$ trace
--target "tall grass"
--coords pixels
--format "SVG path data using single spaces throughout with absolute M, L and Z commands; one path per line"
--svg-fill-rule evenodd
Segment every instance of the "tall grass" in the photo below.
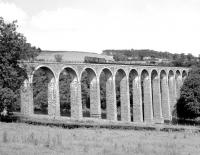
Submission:
M 2 142 L 5 143 L 15 143 L 17 142 L 19 144 L 28 144 L 37 146 L 38 145 L 43 146 L 48 148 L 55 147 L 59 147 L 63 146 L 62 138 L 63 137 L 59 134 L 52 135 L 50 136 L 49 132 L 46 137 L 41 137 L 37 136 L 34 132 L 32 132 L 26 135 L 16 135 L 10 134 L 9 136 L 7 131 L 4 131 L 2 137 Z
M 96 128 L 90 129 L 84 128 L 80 129 L 65 129 L 54 127 L 34 126 L 30 125 L 18 124 L 14 124 L 10 128 L 8 124 L 0 125 L 0 143 L 1 144 L 8 148 L 5 152 L 12 149 L 8 146 L 14 146 L 13 152 L 7 155 L 15 153 L 16 149 L 16 144 L 21 146 L 19 150 L 25 147 L 30 147 L 35 149 L 33 150 L 41 149 L 39 150 L 49 151 L 49 154 L 113 154 L 122 155 L 120 154 L 133 155 L 131 154 L 140 155 L 164 155 L 189 154 L 194 154 L 200 151 L 200 140 L 199 142 L 200 133 L 188 132 L 175 132 L 145 131 L 123 130 L 115 130 Z M 1 145 L 0 146 L 0 155 L 2 149 Z M 39 152 L 35 154 L 43 154 Z M 21 154 L 21 152 L 17 154 Z M 32 155 L 34 155 L 33 151 Z

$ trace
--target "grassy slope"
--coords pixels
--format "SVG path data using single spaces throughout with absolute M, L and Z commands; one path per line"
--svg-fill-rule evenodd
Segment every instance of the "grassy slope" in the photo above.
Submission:
M 188 132 L 171 132 L 149 131 L 121 130 L 97 129 L 92 128 L 90 129 L 78 128 L 80 129 L 64 129 L 55 127 L 37 126 L 30 125 L 18 123 L 14 123 L 8 124 L 0 122 L 0 155 L 27 155 L 47 154 L 45 155 L 68 154 L 111 154 L 115 155 L 120 154 L 145 154 L 147 155 L 152 154 L 163 155 L 167 154 L 171 155 L 180 154 L 199 154 L 200 150 L 200 133 Z

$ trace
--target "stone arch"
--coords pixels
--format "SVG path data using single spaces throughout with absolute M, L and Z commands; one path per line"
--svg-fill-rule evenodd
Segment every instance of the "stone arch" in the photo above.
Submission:
M 71 71 L 73 74 L 74 75 L 78 78 L 76 79 L 79 80 L 78 74 L 79 76 L 79 74 L 77 70 L 74 66 L 66 66 L 62 67 L 59 73 L 59 77 L 61 73 L 66 69 L 72 70 Z
M 176 101 L 176 90 L 175 77 L 174 73 L 171 69 L 168 73 L 168 80 L 169 94 L 169 101 L 171 113 L 172 115 Z
M 69 67 L 64 67 L 66 68 L 63 68 L 59 75 L 59 87 L 60 105 L 60 115 L 63 116 L 67 116 L 69 117 L 74 116 L 75 113 L 72 113 L 76 110 L 75 106 L 78 101 L 77 100 L 78 77 L 76 72 L 73 68 Z
M 101 98 L 101 103 L 102 113 L 101 111 L 102 118 L 105 118 L 111 120 L 117 120 L 116 102 L 116 98 L 114 78 L 112 73 L 110 69 L 106 68 L 103 68 L 101 71 L 100 76 L 100 80 Z
M 129 81 L 130 97 L 131 114 L 131 115 L 133 122 L 141 122 L 143 121 L 142 106 L 142 102 L 141 85 L 139 75 L 137 71 L 138 70 L 132 69 L 129 73 Z
M 170 111 L 169 107 L 170 109 L 169 104 L 169 93 L 168 82 L 168 78 L 167 74 L 165 70 L 161 70 L 160 75 L 160 83 L 161 97 L 162 113 L 164 120 L 170 120 Z
M 152 94 L 152 103 L 153 115 L 154 121 L 159 123 L 162 122 L 162 115 L 161 100 L 160 82 L 160 78 L 157 70 L 153 69 L 155 70 L 152 70 L 151 74 L 151 78 Z
M 83 72 L 82 70 L 81 77 L 81 81 L 82 99 L 83 113 L 83 117 L 92 117 L 99 118 L 101 117 L 100 100 L 100 94 L 99 85 L 99 81 L 95 72 L 92 68 L 85 68 Z
M 115 79 L 116 93 L 117 109 L 118 116 L 118 120 L 126 121 L 130 121 L 130 113 L 129 96 L 129 85 L 127 76 L 124 70 L 122 69 L 118 69 L 115 75 Z
M 87 66 L 83 68 L 80 73 L 80 77 L 82 77 L 82 75 L 86 72 L 84 71 L 92 73 L 92 75 L 97 77 L 97 73 L 95 69 L 89 66 L 87 68 Z
M 187 73 L 184 69 L 182 72 L 182 79 L 184 83 L 184 79 L 185 80 L 187 76 Z
M 142 99 L 143 115 L 143 120 L 146 122 L 151 122 L 153 120 L 152 109 L 152 100 L 151 83 L 151 78 L 148 71 L 145 68 L 143 71 L 142 69 L 141 76 L 141 81 L 142 95 Z
M 33 72 L 32 75 L 34 75 L 36 71 L 37 71 L 42 68 L 46 68 L 47 69 L 51 72 L 54 77 L 56 77 L 56 76 L 53 69 L 49 66 L 45 65 L 37 65 L 39 66 L 35 67 Z M 33 80 L 33 76 L 32 79 L 31 80 Z M 31 81 L 31 82 L 32 82 L 33 81 Z
M 33 106 L 35 115 L 36 114 L 47 114 L 51 116 L 55 116 L 56 114 L 56 108 L 55 93 L 56 89 L 55 82 L 56 84 L 55 76 L 53 72 L 49 67 L 44 66 L 40 66 L 38 67 L 37 67 L 33 74 L 33 100 L 34 106 Z
M 182 79 L 181 72 L 178 70 L 177 70 L 175 75 L 176 85 L 176 100 L 178 100 L 180 96 L 180 89 L 182 85 Z

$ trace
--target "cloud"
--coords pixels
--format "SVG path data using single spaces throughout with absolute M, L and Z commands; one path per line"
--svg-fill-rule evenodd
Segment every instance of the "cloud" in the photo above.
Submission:
M 77 5 L 69 6 L 65 6 L 49 10 L 48 8 L 37 13 L 32 16 L 28 16 L 25 12 L 13 3 L 0 3 L 0 14 L 3 15 L 10 20 L 18 19 L 21 25 L 20 29 L 31 43 L 44 49 L 57 50 L 69 50 L 90 51 L 99 53 L 104 49 L 126 49 L 130 48 L 143 49 L 145 48 L 179 53 L 184 52 L 186 53 L 191 52 L 197 56 L 199 53 L 200 47 L 198 42 L 200 34 L 200 22 L 198 19 L 200 15 L 200 9 L 195 0 L 185 3 L 179 0 L 169 1 L 147 1 L 127 1 L 119 3 L 116 0 L 115 3 L 108 3 L 104 0 L 104 5 L 107 5 L 106 9 L 97 8 L 100 3 L 97 5 L 93 6 L 88 5 L 87 8 L 79 6 L 80 7 L 74 7 Z M 96 6 L 97 12 L 95 9 Z
M 32 32 L 30 38 L 35 38 L 34 40 L 45 49 L 49 48 L 54 49 L 86 50 L 93 51 L 91 50 L 100 51 L 106 48 L 149 48 L 163 51 L 182 52 L 194 52 L 191 50 L 198 50 L 199 46 L 197 41 L 200 34 L 199 28 L 200 24 L 198 20 L 199 12 L 194 11 L 183 6 L 179 8 L 167 7 L 160 9 L 160 6 L 152 6 L 150 5 L 144 9 L 142 13 L 138 10 L 133 10 L 116 7 L 112 8 L 106 12 L 99 13 L 82 9 L 66 8 L 60 8 L 56 10 L 50 11 L 45 10 L 34 16 L 30 22 L 33 31 Z M 190 41 L 192 37 L 193 42 Z
M 26 21 L 28 17 L 26 13 L 27 12 L 24 12 L 21 8 L 17 7 L 14 3 L 11 3 L 0 1 L 0 16 L 2 16 L 6 21 L 10 22 L 16 20 L 17 20 L 22 24 Z

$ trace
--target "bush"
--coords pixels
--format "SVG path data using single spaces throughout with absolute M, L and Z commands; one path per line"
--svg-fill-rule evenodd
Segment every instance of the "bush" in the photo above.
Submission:
M 62 55 L 58 54 L 57 53 L 54 57 L 56 62 L 61 62 L 62 60 Z
M 10 110 L 11 110 L 12 104 L 14 101 L 14 92 L 9 88 L 1 88 L 0 91 L 0 111 L 1 113 L 4 109 L 5 108 L 9 109 Z
M 3 108 L 5 109 L 0 113 L 0 121 L 5 122 L 11 122 L 16 121 L 16 117 L 14 117 L 12 112 L 10 112 L 7 108 Z

